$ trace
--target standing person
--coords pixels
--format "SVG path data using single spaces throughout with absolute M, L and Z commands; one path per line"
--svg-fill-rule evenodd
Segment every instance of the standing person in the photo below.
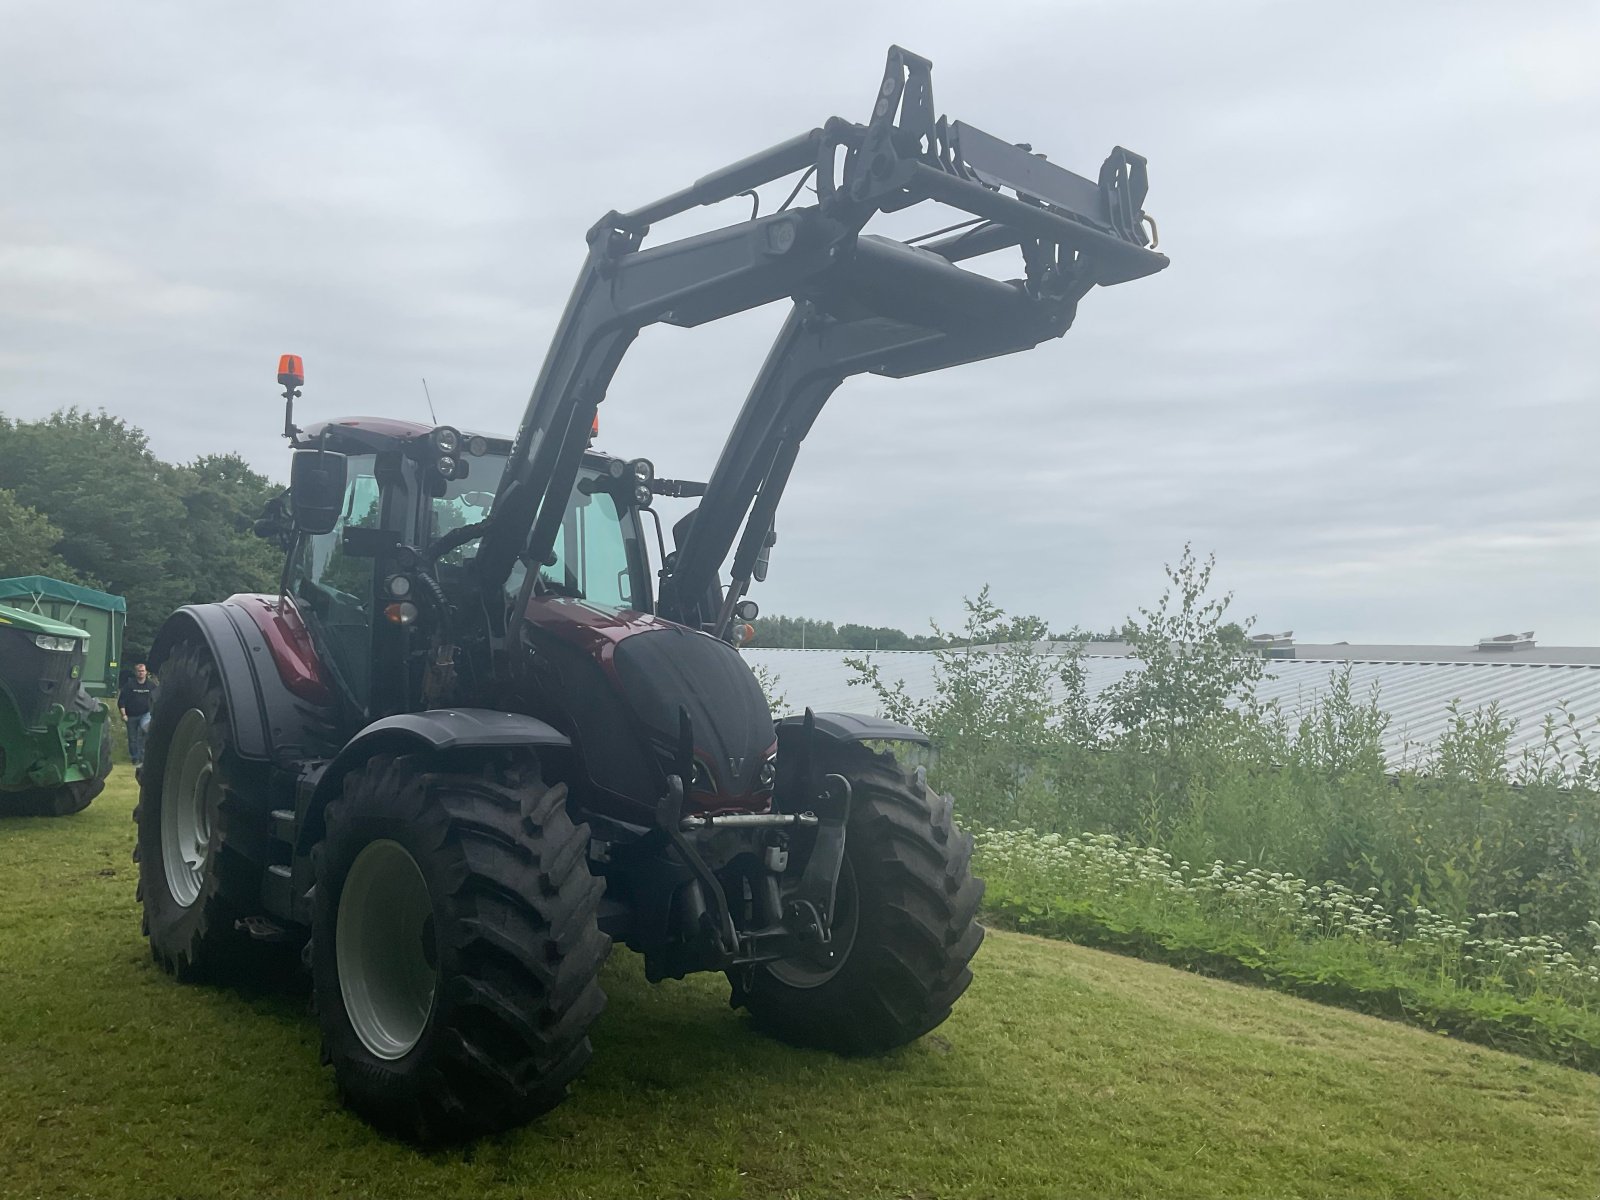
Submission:
M 136 768 L 142 765 L 145 737 L 149 727 L 151 711 L 158 695 L 159 685 L 149 674 L 145 662 L 136 662 L 131 677 L 118 693 L 118 708 L 127 726 L 128 745 L 131 764 Z

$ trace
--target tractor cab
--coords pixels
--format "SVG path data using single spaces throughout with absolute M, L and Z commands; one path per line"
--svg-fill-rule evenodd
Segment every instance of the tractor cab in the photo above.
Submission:
M 640 513 L 648 509 L 654 472 L 647 460 L 624 460 L 592 452 L 584 455 L 553 550 L 531 581 L 521 561 L 492 594 L 482 593 L 474 569 L 481 530 L 490 515 L 512 443 L 504 437 L 387 418 L 349 417 L 317 423 L 296 431 L 294 479 L 286 506 L 276 517 L 287 556 L 283 590 L 312 639 L 337 691 L 356 717 L 368 719 L 417 708 L 430 679 L 425 648 L 446 634 L 449 646 L 457 646 L 454 626 L 488 607 L 503 619 L 527 589 L 530 602 L 561 597 L 606 614 L 649 614 L 654 604 Z M 433 700 L 448 699 L 434 680 Z

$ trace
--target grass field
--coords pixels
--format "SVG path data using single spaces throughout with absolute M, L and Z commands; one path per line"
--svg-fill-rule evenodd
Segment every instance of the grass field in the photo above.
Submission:
M 595 1031 L 595 1057 L 567 1105 L 524 1130 L 448 1153 L 425 1153 L 379 1139 L 339 1108 L 302 987 L 257 994 L 179 986 L 150 964 L 133 898 L 131 773 L 121 766 L 106 794 L 76 818 L 0 822 L 0 1196 L 898 1197 L 1419 1197 L 1594 1197 L 1600 1190 L 1600 1079 L 1306 1002 L 1063 944 L 992 932 L 977 963 L 974 988 L 938 1033 L 891 1057 L 852 1061 L 780 1047 L 754 1034 L 729 1008 L 720 977 L 649 987 L 634 956 L 619 950 L 605 973 L 611 1004 Z

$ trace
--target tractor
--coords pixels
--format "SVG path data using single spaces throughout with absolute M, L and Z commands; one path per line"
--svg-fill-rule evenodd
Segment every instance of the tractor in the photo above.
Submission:
M 82 811 L 102 791 L 111 768 L 111 741 L 105 708 L 83 687 L 88 631 L 40 614 L 0 605 L 0 814 L 62 816 Z
M 599 974 L 614 941 L 637 951 L 650 981 L 720 971 L 755 1028 L 793 1044 L 852 1054 L 887 1052 L 940 1026 L 970 982 L 982 888 L 951 805 L 893 751 L 924 736 L 874 716 L 806 711 L 777 721 L 736 644 L 757 610 L 747 591 L 767 574 L 777 505 L 814 418 L 846 377 L 865 372 L 901 378 L 1028 349 L 1065 334 L 1084 295 L 1164 268 L 1144 205 L 1146 160 L 1119 147 L 1092 181 L 972 126 L 933 115 L 930 63 L 895 46 L 865 124 L 835 118 L 631 212 L 610 211 L 588 231 L 586 258 L 514 437 L 367 416 L 294 424 L 305 371 L 295 355 L 280 361 L 291 483 L 256 526 L 285 550 L 280 591 L 182 608 L 163 625 L 149 655 L 164 683 L 151 727 L 136 821 L 144 927 L 156 962 L 181 979 L 228 980 L 277 942 L 308 971 L 325 1054 L 344 1102 L 381 1130 L 419 1143 L 462 1140 L 521 1123 L 559 1103 L 590 1055 L 590 1030 L 605 1005 Z M 783 299 L 791 308 L 706 481 L 664 478 L 649 459 L 600 455 L 591 446 L 598 408 L 633 338 L 654 322 L 690 328 Z M 753 213 L 711 231 L 647 246 L 651 228 L 692 208 L 753 196 Z M 965 214 L 962 223 L 905 240 L 863 232 L 870 219 L 930 200 Z M 959 264 L 1019 250 L 1023 276 L 1003 281 Z M 652 503 L 665 496 L 697 502 L 668 532 Z M 795 178 L 785 202 L 761 214 L 759 188 Z

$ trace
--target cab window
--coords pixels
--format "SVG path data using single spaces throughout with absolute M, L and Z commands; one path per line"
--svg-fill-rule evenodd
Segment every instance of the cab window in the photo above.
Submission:
M 643 597 L 636 597 L 630 565 L 632 526 L 610 493 L 598 492 L 587 496 L 574 489 L 555 548 L 556 562 L 541 569 L 541 574 L 558 591 L 584 599 L 591 604 L 610 609 L 634 609 L 643 607 Z
M 540 576 L 550 591 L 609 609 L 644 609 L 649 595 L 633 582 L 646 571 L 634 522 L 607 492 L 587 494 L 576 488 L 569 502 L 554 548 L 555 561 L 540 568 Z M 427 540 L 434 541 L 459 528 L 477 523 L 489 515 L 505 460 L 503 455 L 487 455 L 471 460 L 471 473 L 466 480 L 451 480 L 442 496 L 430 500 Z M 448 585 L 450 574 L 466 568 L 479 549 L 475 538 L 439 557 L 440 577 Z M 519 560 L 506 581 L 507 603 L 514 601 L 525 578 L 525 565 Z M 585 466 L 579 479 L 596 479 L 600 472 Z

